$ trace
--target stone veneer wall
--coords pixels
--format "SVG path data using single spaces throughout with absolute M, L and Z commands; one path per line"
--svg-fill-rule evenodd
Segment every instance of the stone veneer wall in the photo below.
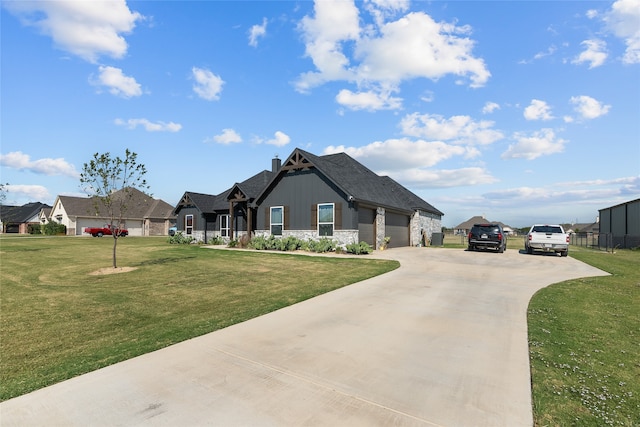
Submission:
M 436 215 L 421 211 L 417 211 L 413 215 L 410 222 L 410 245 L 415 246 L 422 244 L 422 236 L 423 230 L 426 234 L 426 238 L 428 239 L 427 245 L 431 240 L 432 234 L 441 232 L 442 228 L 441 221 L 441 217 Z
M 384 208 L 378 207 L 376 211 L 376 223 L 375 250 L 379 249 L 383 245 L 386 231 L 385 224 L 386 223 L 385 218 L 386 212 Z

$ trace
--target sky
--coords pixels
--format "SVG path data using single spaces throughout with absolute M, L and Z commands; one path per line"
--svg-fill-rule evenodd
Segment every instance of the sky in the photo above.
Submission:
M 429 1 L 383 0 L 349 1 L 20 1 L 1 2 L 0 135 L 0 181 L 7 184 L 5 204 L 53 203 L 58 195 L 83 196 L 78 175 L 96 152 L 123 157 L 126 149 L 135 152 L 148 171 L 145 176 L 153 196 L 175 205 L 186 191 L 217 194 L 265 169 L 270 170 L 272 157 L 287 158 L 297 147 L 317 155 L 345 152 L 378 174 L 389 176 L 443 212 L 442 226 L 453 227 L 477 215 L 518 228 L 535 223 L 593 223 L 600 210 L 640 197 L 640 0 L 595 1 Z

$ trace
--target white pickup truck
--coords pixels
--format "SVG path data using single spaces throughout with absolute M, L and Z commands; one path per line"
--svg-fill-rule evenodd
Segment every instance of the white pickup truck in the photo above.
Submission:
M 525 249 L 528 254 L 532 254 L 535 251 L 540 251 L 560 253 L 564 257 L 568 255 L 569 245 L 570 239 L 569 234 L 565 233 L 562 226 L 558 225 L 547 225 L 537 224 L 532 226 L 525 239 Z

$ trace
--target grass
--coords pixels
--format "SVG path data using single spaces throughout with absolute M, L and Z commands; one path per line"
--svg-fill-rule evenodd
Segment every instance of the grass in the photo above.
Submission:
M 640 426 L 640 250 L 619 250 L 614 254 L 571 246 L 570 256 L 608 272 L 612 276 L 580 279 L 559 283 L 541 290 L 531 300 L 528 312 L 529 342 L 532 380 L 533 412 L 536 426 Z
M 129 237 L 118 241 L 118 265 L 137 268 L 131 272 L 103 275 L 92 275 L 97 269 L 111 267 L 112 239 L 63 237 L 45 238 L 4 238 L 0 239 L 1 266 L 0 315 L 0 400 L 5 400 L 84 373 L 200 335 L 217 330 L 397 268 L 399 263 L 391 261 L 341 257 L 317 257 L 244 251 L 209 250 L 196 246 L 168 245 L 164 238 L 141 238 Z

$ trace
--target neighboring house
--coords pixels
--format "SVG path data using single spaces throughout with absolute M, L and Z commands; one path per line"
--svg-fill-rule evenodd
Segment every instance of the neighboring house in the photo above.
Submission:
M 40 215 L 42 210 L 51 207 L 40 202 L 34 202 L 19 206 L 8 206 L 4 205 L 0 206 L 0 220 L 2 233 L 8 233 L 29 234 L 29 226 L 39 226 L 41 223 Z
M 562 226 L 566 233 L 575 234 L 581 233 L 582 234 L 595 234 L 599 233 L 599 221 L 592 223 L 585 223 L 563 224 Z
M 496 224 L 500 224 L 506 234 L 511 235 L 516 235 L 513 228 L 501 222 L 497 221 L 490 221 L 483 216 L 475 216 L 464 222 L 454 227 L 454 235 L 467 235 L 474 224 L 491 223 Z
M 640 199 L 636 199 L 631 201 L 599 210 L 599 243 L 600 247 L 606 247 L 635 248 L 640 247 Z
M 234 238 L 243 234 L 257 235 L 294 236 L 304 240 L 328 237 L 345 244 L 364 241 L 377 248 L 384 242 L 385 237 L 390 237 L 389 247 L 412 246 L 422 243 L 424 238 L 430 240 L 433 232 L 440 232 L 443 213 L 387 176 L 379 176 L 345 153 L 317 156 L 298 148 L 283 162 L 274 158 L 271 171 L 264 171 L 216 196 L 186 192 L 176 209 L 178 229 L 202 240 L 202 230 L 212 231 L 214 237 L 225 232 Z M 204 224 L 198 224 L 198 218 L 203 218 Z
M 49 205 L 48 207 L 44 208 L 41 209 L 39 215 L 40 224 L 43 225 L 47 224 L 49 221 L 50 214 L 52 209 Z
M 156 199 L 136 189 L 129 189 L 133 195 L 127 203 L 127 209 L 123 216 L 124 228 L 128 228 L 129 236 L 142 236 L 167 235 L 169 228 L 175 220 L 172 206 L 160 199 Z M 63 196 L 58 196 L 53 206 L 49 219 L 65 225 L 67 229 L 67 235 L 82 235 L 85 227 L 101 227 L 109 222 L 109 214 L 103 205 L 97 213 L 95 203 L 98 198 Z M 113 197 L 118 197 L 120 192 L 116 192 Z

